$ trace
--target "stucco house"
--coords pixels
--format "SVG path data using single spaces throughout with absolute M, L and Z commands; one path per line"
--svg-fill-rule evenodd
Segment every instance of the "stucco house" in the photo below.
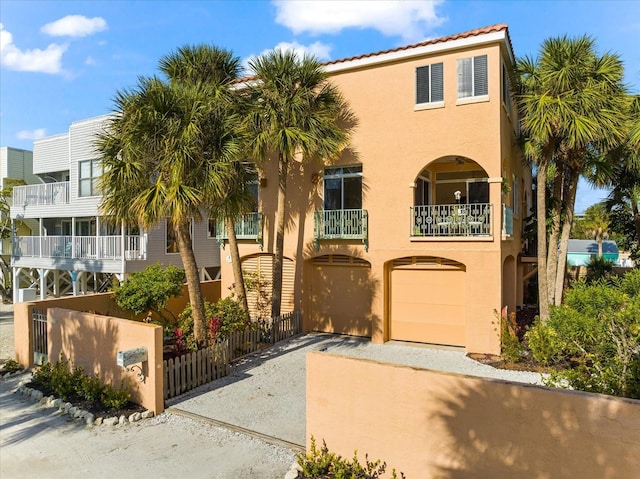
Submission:
M 30 232 L 14 231 L 11 264 L 13 272 L 14 301 L 18 301 L 21 288 L 35 289 L 39 297 L 104 291 L 110 286 L 114 277 L 121 280 L 155 262 L 182 267 L 175 237 L 171 227 L 164 222 L 147 231 L 136 228 L 126 228 L 100 216 L 99 207 L 102 198 L 98 186 L 100 166 L 94 144 L 96 135 L 104 126 L 108 116 L 102 116 L 72 123 L 67 133 L 47 137 L 34 141 L 33 172 L 43 180 L 42 184 L 15 187 L 13 191 L 13 205 L 9 211 L 14 222 L 27 221 L 34 225 Z M 214 235 L 214 228 L 207 222 L 193 224 L 192 241 L 202 279 L 210 279 L 219 276 L 219 244 Z
M 517 111 L 511 100 L 509 71 L 515 61 L 507 25 L 496 25 L 421 43 L 326 63 L 331 80 L 342 92 L 358 120 L 351 144 L 337 163 L 325 166 L 297 163 L 289 178 L 282 310 L 302 309 L 305 329 L 370 337 L 375 342 L 395 340 L 458 346 L 472 352 L 499 353 L 497 311 L 512 311 L 523 302 L 523 285 L 531 265 L 522 261 L 522 225 L 532 206 L 531 171 L 524 166 L 516 142 L 518 123 Z M 271 288 L 278 181 L 274 162 L 263 165 L 258 183 L 258 211 L 260 227 L 240 241 L 241 266 L 251 277 L 250 306 L 256 311 Z M 222 292 L 233 284 L 231 256 L 223 250 L 221 264 Z

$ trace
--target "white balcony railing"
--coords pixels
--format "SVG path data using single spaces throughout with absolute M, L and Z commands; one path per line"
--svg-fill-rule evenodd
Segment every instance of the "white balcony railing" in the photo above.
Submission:
M 18 206 L 62 205 L 69 203 L 69 181 L 64 182 L 59 182 L 34 185 L 18 186 L 14 187 L 13 192 L 13 205 Z
M 15 236 L 13 244 L 13 258 L 30 257 L 55 258 L 116 260 L 123 259 L 123 250 L 125 260 L 146 260 L 146 235 L 138 236 L 125 236 L 123 241 L 123 237 L 119 235 L 112 236 Z

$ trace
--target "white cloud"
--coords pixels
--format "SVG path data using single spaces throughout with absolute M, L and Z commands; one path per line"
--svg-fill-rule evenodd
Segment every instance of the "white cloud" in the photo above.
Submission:
M 96 62 L 94 58 L 90 56 L 86 58 L 85 63 L 87 65 L 91 66 L 96 65 Z
M 387 36 L 401 36 L 404 41 L 413 42 L 426 38 L 429 31 L 443 23 L 447 19 L 437 15 L 436 8 L 444 0 L 404 0 L 372 1 L 366 2 L 350 0 L 336 1 L 302 1 L 274 0 L 273 3 L 277 10 L 276 22 L 292 30 L 294 34 L 306 33 L 315 34 L 335 34 L 347 28 L 371 28 L 379 31 Z
M 322 61 L 327 61 L 331 59 L 330 52 L 332 47 L 319 41 L 309 45 L 303 45 L 295 41 L 293 42 L 281 42 L 274 47 L 274 50 L 286 50 L 284 51 L 292 50 L 301 58 L 305 55 L 312 55 Z M 252 55 L 243 61 L 243 66 L 248 75 L 250 73 L 249 62 L 254 59 L 257 55 Z M 263 55 L 271 50 L 264 50 L 258 56 Z
M 80 15 L 69 15 L 51 23 L 44 25 L 41 29 L 41 31 L 52 36 L 84 37 L 107 29 L 107 23 L 103 18 L 99 17 L 88 18 Z
M 19 140 L 36 140 L 42 138 L 46 135 L 46 130 L 43 128 L 37 129 L 31 131 L 27 130 L 22 130 L 16 133 L 16 138 Z
M 0 23 L 0 64 L 9 69 L 19 71 L 39 72 L 53 74 L 63 73 L 61 62 L 62 56 L 68 46 L 65 44 L 58 44 L 52 43 L 44 50 L 39 49 L 21 50 L 13 43 L 13 36 Z

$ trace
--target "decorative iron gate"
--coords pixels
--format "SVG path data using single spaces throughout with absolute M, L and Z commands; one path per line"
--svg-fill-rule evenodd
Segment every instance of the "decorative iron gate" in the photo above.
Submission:
M 32 318 L 34 361 L 35 364 L 42 364 L 47 359 L 48 355 L 47 320 L 47 311 L 34 308 L 32 311 Z

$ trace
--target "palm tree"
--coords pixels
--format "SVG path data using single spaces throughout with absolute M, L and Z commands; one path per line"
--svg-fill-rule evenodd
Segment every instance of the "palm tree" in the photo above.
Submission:
M 609 216 L 604 203 L 598 203 L 588 208 L 585 212 L 584 227 L 590 237 L 591 237 L 598 243 L 598 258 L 603 257 L 603 242 L 609 238 L 610 223 Z
M 163 57 L 160 62 L 160 68 L 172 81 L 181 84 L 196 85 L 201 83 L 212 85 L 215 89 L 216 100 L 226 107 L 218 111 L 226 117 L 223 122 L 214 122 L 209 126 L 224 125 L 222 130 L 211 133 L 213 137 L 228 139 L 233 135 L 236 146 L 242 146 L 241 132 L 238 124 L 229 130 L 230 122 L 240 123 L 239 119 L 240 113 L 246 106 L 242 92 L 228 88 L 215 88 L 224 85 L 228 87 L 239 78 L 242 67 L 240 60 L 229 51 L 206 45 L 180 47 L 176 52 Z M 236 149 L 234 157 L 227 158 L 233 162 L 228 165 L 229 169 L 221 195 L 209 207 L 209 211 L 213 217 L 223 219 L 227 231 L 234 275 L 235 293 L 245 311 L 248 311 L 246 294 L 235 230 L 235 221 L 247 212 L 253 200 L 246 188 L 248 170 L 241 149 Z
M 248 63 L 258 79 L 250 86 L 253 107 L 247 121 L 251 137 L 250 148 L 255 159 L 262 162 L 271 161 L 270 154 L 274 153 L 278 166 L 278 191 L 274 264 L 273 268 L 272 317 L 280 315 L 282 292 L 282 271 L 283 267 L 287 180 L 291 163 L 296 155 L 300 154 L 303 161 L 318 159 L 323 161 L 335 159 L 349 142 L 349 130 L 343 126 L 350 115 L 345 102 L 336 88 L 327 81 L 327 75 L 318 59 L 305 55 L 301 60 L 296 53 L 290 51 L 274 50 L 253 60 Z
M 232 261 L 235 295 L 245 311 L 249 311 L 246 291 L 246 287 L 242 270 L 241 263 L 235 229 L 235 220 L 240 217 L 255 210 L 255 199 L 248 187 L 255 173 L 253 165 L 241 162 L 233 162 L 230 176 L 226 180 L 223 197 L 219 198 L 210 208 L 211 217 L 222 219 L 227 233 Z
M 202 221 L 202 212 L 223 195 L 226 176 L 224 162 L 237 155 L 239 147 L 233 135 L 234 124 L 224 100 L 228 86 L 227 75 L 222 75 L 215 81 L 188 81 L 178 75 L 167 82 L 155 77 L 139 79 L 136 89 L 118 91 L 115 100 L 115 112 L 97 143 L 103 169 L 101 184 L 103 191 L 102 212 L 120 221 L 149 228 L 164 220 L 175 229 L 179 250 L 185 273 L 194 320 L 195 341 L 201 346 L 206 340 L 204 304 L 201 290 L 197 265 L 192 247 L 190 231 L 191 221 Z M 225 61 L 219 68 L 225 72 Z
M 592 156 L 600 156 L 616 146 L 623 139 L 625 128 L 625 90 L 623 84 L 623 67 L 618 55 L 607 53 L 601 56 L 596 54 L 594 40 L 587 36 L 572 38 L 565 36 L 544 40 L 537 59 L 526 57 L 517 61 L 518 91 L 517 96 L 526 148 L 525 153 L 537 166 L 538 268 L 540 315 L 544 321 L 549 318 L 549 304 L 561 302 L 567 246 L 570 234 L 578 180 Z M 555 173 L 550 182 L 554 202 L 551 215 L 551 232 L 547 234 L 546 199 L 547 171 L 553 164 Z

